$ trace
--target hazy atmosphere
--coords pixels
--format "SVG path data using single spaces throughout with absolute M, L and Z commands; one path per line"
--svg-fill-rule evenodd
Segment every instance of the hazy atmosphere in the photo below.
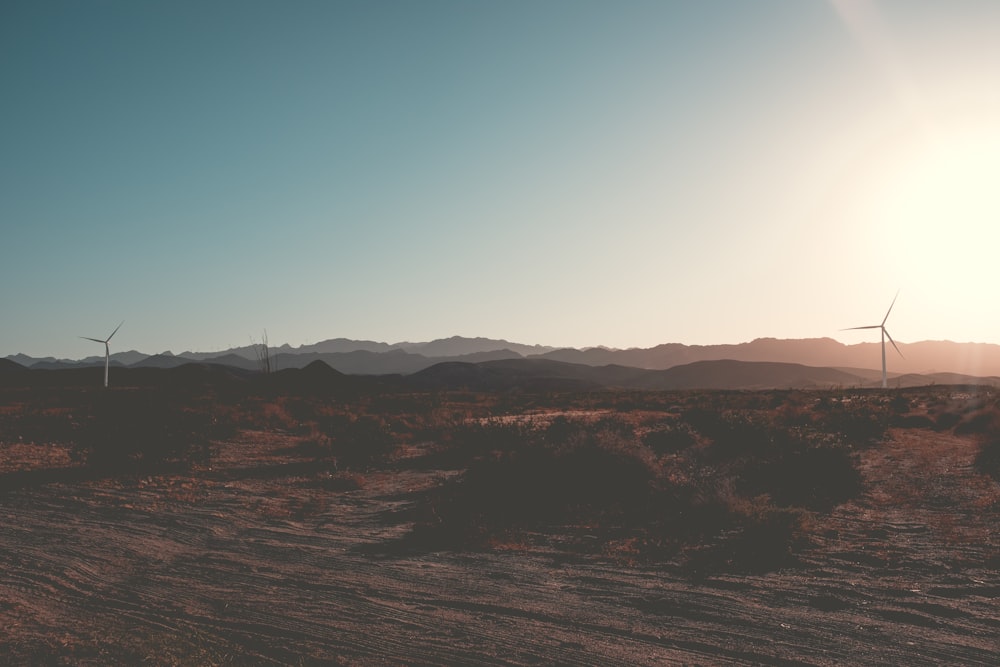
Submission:
M 71 357 L 103 353 L 83 336 L 103 339 L 124 319 L 115 349 L 208 351 L 246 344 L 266 327 L 272 343 L 298 345 L 338 336 L 394 342 L 464 334 L 559 346 L 737 343 L 759 337 L 834 337 L 844 342 L 878 341 L 878 331 L 840 332 L 840 328 L 878 323 L 900 289 L 888 327 L 897 342 L 936 339 L 1000 343 L 1000 317 L 994 299 L 1000 208 L 1000 3 L 984 1 L 582 2 L 4 2 L 0 7 L 0 82 L 5 100 L 0 125 L 0 306 L 0 354 Z

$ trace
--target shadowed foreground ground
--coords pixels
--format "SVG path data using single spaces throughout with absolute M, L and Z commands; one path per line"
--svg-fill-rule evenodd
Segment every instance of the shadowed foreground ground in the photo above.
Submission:
M 978 440 L 948 431 L 892 428 L 884 442 L 859 453 L 864 492 L 818 519 L 797 566 L 759 575 L 720 571 L 694 576 L 678 563 L 631 560 L 627 553 L 589 554 L 564 549 L 558 530 L 486 551 L 393 554 L 379 547 L 404 534 L 410 526 L 387 519 L 387 512 L 404 509 L 455 472 L 400 465 L 360 476 L 315 474 L 293 456 L 295 437 L 261 430 L 242 431 L 219 445 L 215 457 L 188 473 L 107 478 L 65 473 L 52 482 L 9 483 L 0 501 L 0 652 L 13 664 L 558 664 L 599 665 L 672 664 L 997 664 L 1000 659 L 1000 572 L 998 483 L 973 469 Z M 59 468 L 58 447 L 7 446 L 7 474 L 45 450 L 49 466 Z

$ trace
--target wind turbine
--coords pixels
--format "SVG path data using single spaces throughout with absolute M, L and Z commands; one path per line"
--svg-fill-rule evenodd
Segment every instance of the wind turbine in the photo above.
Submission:
M 882 365 L 882 388 L 887 388 L 886 354 L 885 341 L 887 337 L 901 357 L 905 358 L 889 334 L 885 327 L 885 323 L 899 294 L 898 290 L 885 316 L 880 324 L 848 328 L 843 330 L 877 329 L 881 329 Z
M 103 340 L 81 336 L 80 338 L 104 344 L 106 349 L 105 364 L 105 368 L 104 385 L 106 389 L 108 386 L 108 378 L 110 355 L 110 351 L 109 342 L 124 322 L 123 320 L 108 337 Z

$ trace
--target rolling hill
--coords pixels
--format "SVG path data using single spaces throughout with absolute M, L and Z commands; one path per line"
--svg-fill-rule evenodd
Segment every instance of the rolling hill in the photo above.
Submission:
M 879 386 L 881 374 L 855 373 L 850 370 L 785 363 L 722 360 L 694 362 L 659 371 L 614 365 L 598 366 L 560 362 L 547 359 L 528 358 L 474 364 L 455 362 L 437 364 L 403 379 L 412 387 L 425 390 L 463 389 L 477 391 L 499 391 L 515 389 L 552 390 L 628 389 L 637 390 L 681 390 L 704 389 L 735 390 L 785 389 L 822 389 Z M 1000 384 L 1000 378 L 977 378 L 959 375 L 929 375 L 906 374 L 892 379 L 892 386 L 908 387 L 935 384 Z
M 737 361 L 751 363 L 793 364 L 806 367 L 837 369 L 866 380 L 880 372 L 881 351 L 877 342 L 846 345 L 829 338 L 788 340 L 765 338 L 739 344 L 702 346 L 671 343 L 648 348 L 618 349 L 602 348 L 576 349 L 570 348 L 558 349 L 512 343 L 498 339 L 453 337 L 424 343 L 403 343 L 393 344 L 335 339 L 296 348 L 285 345 L 270 348 L 273 369 L 302 368 L 315 361 L 322 361 L 342 373 L 361 375 L 415 374 L 442 362 L 475 363 L 501 361 L 532 360 L 596 367 L 612 366 L 662 371 L 700 362 Z M 924 341 L 915 343 L 898 343 L 904 358 L 889 350 L 889 375 L 951 373 L 959 376 L 982 377 L 1000 377 L 1000 345 L 943 341 Z M 254 347 L 249 346 L 220 352 L 146 355 L 133 350 L 111 354 L 111 364 L 116 367 L 171 368 L 195 361 L 224 365 L 253 371 L 259 368 Z M 54 370 L 104 365 L 102 357 L 91 357 L 81 360 L 61 360 L 50 357 L 35 359 L 19 353 L 7 358 L 25 367 Z M 839 384 L 851 380 L 834 375 L 812 373 L 800 383 Z M 698 370 L 718 372 L 717 367 L 694 367 Z M 587 375 L 574 380 L 593 381 Z

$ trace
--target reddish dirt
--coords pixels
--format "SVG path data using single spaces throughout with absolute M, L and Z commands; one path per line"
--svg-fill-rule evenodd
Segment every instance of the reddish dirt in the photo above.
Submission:
M 220 445 L 212 463 L 190 473 L 118 480 L 74 478 L 13 488 L 0 496 L 0 651 L 11 663 L 124 664 L 623 665 L 650 664 L 923 665 L 1000 663 L 1000 485 L 972 470 L 976 441 L 947 433 L 896 429 L 884 443 L 861 454 L 866 493 L 822 519 L 799 567 L 761 575 L 717 574 L 693 580 L 678 564 L 643 565 L 606 557 L 570 555 L 559 550 L 557 534 L 548 544 L 493 552 L 373 556 L 363 549 L 401 535 L 408 527 L 385 521 L 385 512 L 406 507 L 419 492 L 452 472 L 401 469 L 357 476 L 308 472 L 307 462 L 291 455 L 292 436 L 250 431 Z M 4 471 L 33 461 L 63 462 L 57 447 L 39 459 L 21 447 L 8 447 Z

